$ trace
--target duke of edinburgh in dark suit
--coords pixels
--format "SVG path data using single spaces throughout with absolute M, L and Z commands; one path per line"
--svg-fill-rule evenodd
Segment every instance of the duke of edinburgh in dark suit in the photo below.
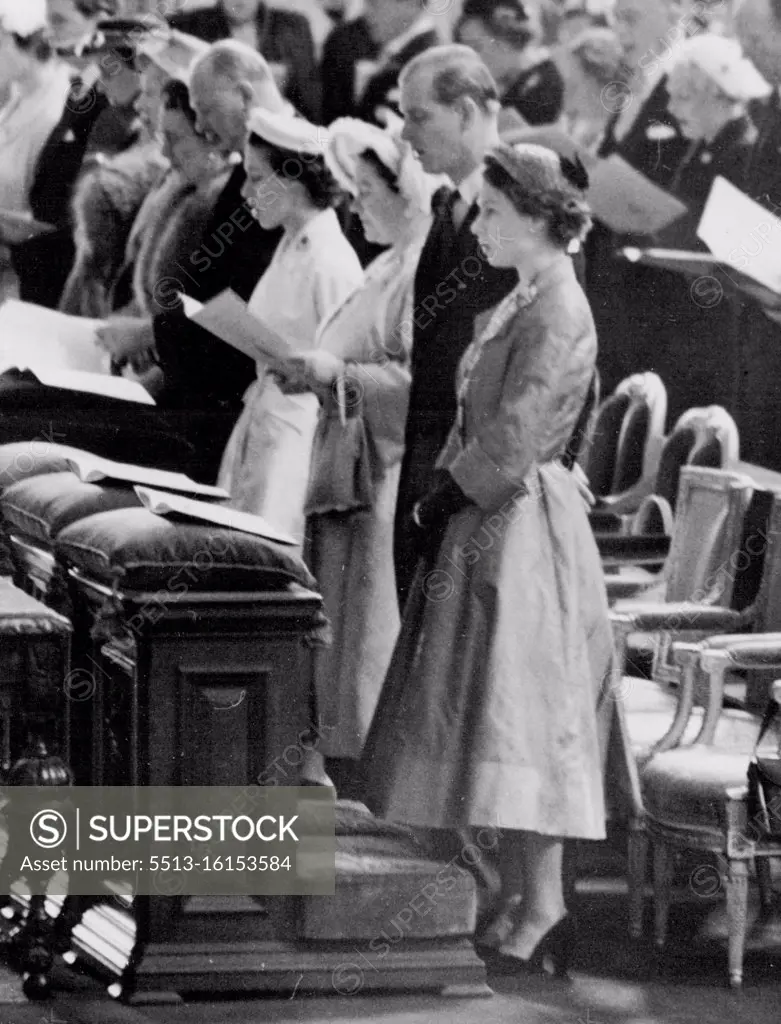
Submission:
M 422 252 L 414 284 L 412 379 L 405 438 L 405 449 L 397 502 L 395 536 L 395 555 L 397 586 L 401 606 L 405 601 L 416 568 L 417 556 L 414 530 L 409 523 L 413 507 L 431 486 L 436 458 L 446 441 L 456 413 L 455 378 L 461 357 L 472 340 L 477 317 L 498 304 L 518 282 L 515 270 L 499 270 L 488 265 L 470 228 L 478 213 L 477 202 L 472 202 L 460 228 L 454 230 L 449 189 L 445 188 L 434 195 L 434 220 Z

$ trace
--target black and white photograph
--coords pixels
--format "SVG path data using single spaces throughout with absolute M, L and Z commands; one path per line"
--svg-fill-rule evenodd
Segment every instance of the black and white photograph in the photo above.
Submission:
M 781 1014 L 781 0 L 0 0 L 0 1024 L 778 1024 Z

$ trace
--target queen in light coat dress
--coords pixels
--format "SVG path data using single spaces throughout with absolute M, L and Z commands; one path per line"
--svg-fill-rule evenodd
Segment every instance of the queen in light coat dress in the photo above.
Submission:
M 593 319 L 566 249 L 589 226 L 580 170 L 567 165 L 548 149 L 498 146 L 488 161 L 475 231 L 492 263 L 518 268 L 520 283 L 496 309 L 490 323 L 463 356 L 458 387 L 458 417 L 438 461 L 438 484 L 416 508 L 423 557 L 362 761 L 363 796 L 374 814 L 412 825 L 445 828 L 488 826 L 499 828 L 502 889 L 508 904 L 523 893 L 521 918 L 506 929 L 506 906 L 494 931 L 496 963 L 520 970 L 549 942 L 562 962 L 572 933 L 564 905 L 561 871 L 563 837 L 599 839 L 606 833 L 598 709 L 610 692 L 612 645 L 603 575 L 578 478 L 561 461 L 580 415 L 594 371 L 597 345 Z

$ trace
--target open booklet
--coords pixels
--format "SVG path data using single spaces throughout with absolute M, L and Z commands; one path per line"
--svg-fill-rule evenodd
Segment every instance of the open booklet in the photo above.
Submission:
M 222 488 L 199 483 L 191 479 L 184 474 L 129 464 L 119 463 L 86 452 L 82 454 L 68 456 L 67 461 L 72 471 L 85 483 L 97 483 L 105 480 L 132 483 L 216 499 L 229 499 L 229 493 Z
M 37 220 L 29 213 L 24 213 L 0 207 L 0 242 L 9 245 L 15 245 L 44 234 L 52 233 L 56 230 L 55 226 Z
M 232 289 L 227 289 L 204 304 L 184 294 L 181 295 L 185 316 L 236 349 L 253 359 L 281 363 L 294 354 L 292 348 L 285 340 L 249 311 L 247 304 Z
M 105 322 L 101 320 L 72 316 L 37 305 L 8 298 L 0 307 L 0 372 L 13 367 L 46 367 L 47 372 L 56 369 L 78 371 L 109 376 L 111 372 L 111 360 L 109 354 L 98 346 L 96 332 Z
M 623 250 L 624 257 L 633 262 L 640 262 L 681 273 L 690 278 L 718 277 L 763 306 L 767 315 L 776 321 L 781 311 L 781 220 L 743 194 L 723 178 L 716 178 L 697 231 L 698 236 L 710 247 L 710 253 L 661 248 L 641 248 L 628 247 Z
M 188 499 L 179 494 L 173 494 L 136 485 L 135 491 L 144 506 L 152 512 L 161 516 L 180 516 L 199 522 L 212 524 L 251 534 L 283 545 L 298 546 L 298 542 L 288 535 L 277 530 L 261 517 L 237 510 L 224 505 L 212 505 L 199 501 Z
M 696 234 L 720 261 L 773 292 L 781 294 L 781 220 L 743 193 L 723 177 L 717 177 L 714 181 Z

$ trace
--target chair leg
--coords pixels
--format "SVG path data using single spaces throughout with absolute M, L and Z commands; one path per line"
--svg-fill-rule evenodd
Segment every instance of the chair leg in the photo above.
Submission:
M 727 917 L 728 921 L 728 945 L 729 979 L 731 988 L 741 988 L 743 975 L 743 965 L 747 925 L 748 881 L 748 862 L 744 860 L 729 860 L 726 879 Z
M 755 867 L 760 898 L 761 911 L 763 916 L 770 913 L 774 904 L 774 895 L 770 859 L 765 857 L 757 857 L 755 860 Z
M 653 853 L 654 899 L 654 920 L 655 944 L 659 950 L 663 949 L 666 941 L 669 910 L 671 900 L 674 860 L 672 847 L 663 842 L 655 842 Z
M 629 896 L 629 926 L 630 936 L 635 939 L 639 939 L 642 935 L 648 847 L 649 843 L 648 836 L 642 822 L 633 822 L 630 827 L 628 842 L 628 874 Z

